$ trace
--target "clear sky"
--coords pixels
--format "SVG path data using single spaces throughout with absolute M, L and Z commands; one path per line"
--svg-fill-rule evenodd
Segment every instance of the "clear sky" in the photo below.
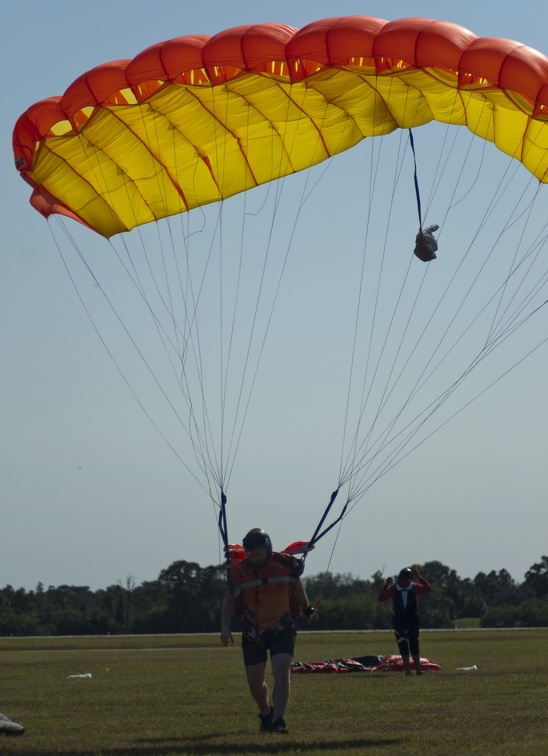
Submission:
M 28 204 L 29 189 L 12 166 L 11 133 L 18 116 L 36 100 L 61 93 L 79 74 L 105 61 L 132 57 L 154 42 L 191 33 L 210 34 L 245 23 L 277 22 L 299 27 L 326 16 L 362 14 L 392 19 L 413 15 L 440 18 L 466 26 L 478 35 L 509 37 L 548 53 L 545 30 L 548 14 L 536 0 L 497 4 L 421 2 L 281 1 L 184 3 L 171 0 L 95 0 L 93 4 L 70 0 L 6 0 L 0 6 L 0 49 L 4 94 L 0 117 L 0 162 L 2 241 L 0 248 L 0 499 L 1 515 L 0 584 L 31 589 L 38 585 L 88 585 L 94 590 L 133 576 L 138 583 L 156 578 L 161 570 L 180 558 L 206 566 L 222 561 L 212 503 L 147 420 L 117 372 L 76 297 L 47 224 Z M 436 559 L 456 570 L 461 577 L 473 577 L 480 571 L 507 569 L 517 581 L 548 549 L 546 387 L 547 346 L 541 348 L 376 483 L 346 517 L 333 553 L 333 539 L 325 538 L 306 562 L 310 575 L 327 569 L 366 578 L 378 570 L 393 574 L 406 564 Z M 299 252 L 286 273 L 229 491 L 228 525 L 231 541 L 238 541 L 250 527 L 261 526 L 271 533 L 276 549 L 310 536 L 337 481 L 349 357 L 348 282 L 339 281 L 337 255 L 353 236 L 333 203 L 314 212 L 298 241 Z M 542 313 L 519 332 L 524 353 L 548 335 L 547 314 Z M 456 410 L 513 363 L 511 350 L 455 403 Z M 445 231 L 446 249 L 460 249 L 459 237 L 474 220 L 472 211 L 462 211 L 461 224 Z M 357 187 L 355 159 L 343 156 L 340 165 L 344 182 Z M 394 221 L 404 226 L 416 211 L 412 192 Z M 484 197 L 495 193 L 495 174 L 486 169 Z M 411 248 L 417 228 L 409 221 Z M 443 271 L 443 245 L 436 265 Z M 319 251 L 310 263 L 307 247 Z

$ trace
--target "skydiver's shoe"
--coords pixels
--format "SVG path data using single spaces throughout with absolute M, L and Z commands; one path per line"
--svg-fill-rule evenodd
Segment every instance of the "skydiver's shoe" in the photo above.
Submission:
M 259 713 L 260 725 L 260 732 L 269 732 L 272 730 L 273 720 L 273 708 L 271 705 L 269 714 L 263 715 Z
M 6 717 L 2 714 L 0 714 L 0 734 L 8 736 L 16 736 L 24 734 L 25 728 Z
M 283 734 L 288 734 L 288 730 L 284 719 L 280 717 L 273 721 L 270 731 L 274 733 Z

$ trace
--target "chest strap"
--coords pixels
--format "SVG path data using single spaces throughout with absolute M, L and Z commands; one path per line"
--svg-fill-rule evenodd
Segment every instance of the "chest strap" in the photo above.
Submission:
M 238 598 L 245 589 L 257 587 L 267 584 L 280 583 L 284 582 L 294 584 L 296 583 L 297 579 L 296 577 L 286 576 L 275 576 L 273 577 L 268 577 L 260 578 L 237 585 L 232 594 L 234 598 Z

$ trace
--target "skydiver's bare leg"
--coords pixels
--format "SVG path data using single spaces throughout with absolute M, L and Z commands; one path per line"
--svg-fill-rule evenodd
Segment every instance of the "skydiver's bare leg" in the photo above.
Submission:
M 265 715 L 270 712 L 270 706 L 268 696 L 268 689 L 266 681 L 266 662 L 245 667 L 249 689 L 252 696 L 259 708 L 261 714 Z
M 274 679 L 273 700 L 274 713 L 273 715 L 274 719 L 283 718 L 288 704 L 290 692 L 290 684 L 291 664 L 292 658 L 290 654 L 284 653 L 279 653 L 274 655 L 271 659 L 272 670 Z

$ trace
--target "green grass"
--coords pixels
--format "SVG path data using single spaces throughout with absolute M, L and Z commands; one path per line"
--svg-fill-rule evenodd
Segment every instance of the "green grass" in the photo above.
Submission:
M 248 755 L 297 754 L 330 756 L 340 754 L 420 754 L 428 756 L 455 754 L 548 754 L 547 680 L 548 668 L 548 630 L 465 631 L 423 632 L 421 654 L 442 666 L 441 671 L 408 677 L 395 672 L 293 675 L 292 696 L 286 718 L 291 731 L 288 736 L 259 735 L 256 711 L 245 684 L 239 648 L 223 649 L 216 635 L 202 636 L 0 639 L 1 683 L 0 711 L 26 726 L 26 735 L 16 739 L 0 737 L 0 754 L 116 754 L 126 756 L 144 754 Z M 396 651 L 391 633 L 299 633 L 296 660 L 310 661 L 375 654 L 387 655 Z M 70 674 L 92 673 L 92 679 L 67 679 Z M 476 664 L 477 672 L 459 672 L 457 668 Z
M 480 628 L 480 618 L 463 618 L 462 619 L 458 619 L 454 621 L 454 625 L 456 629 L 463 629 Z

